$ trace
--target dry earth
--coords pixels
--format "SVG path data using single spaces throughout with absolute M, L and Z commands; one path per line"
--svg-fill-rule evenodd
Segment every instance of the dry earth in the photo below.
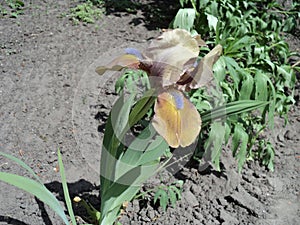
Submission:
M 104 16 L 94 25 L 82 26 L 73 26 L 69 19 L 60 15 L 75 5 L 74 1 L 36 1 L 29 2 L 23 14 L 16 18 L 1 18 L 0 29 L 0 94 L 0 151 L 14 155 L 26 162 L 40 177 L 46 185 L 63 202 L 60 178 L 57 172 L 57 148 L 61 149 L 68 179 L 71 195 L 80 195 L 94 204 L 99 204 L 98 195 L 99 183 L 97 167 L 104 124 L 111 106 L 116 98 L 113 85 L 115 77 L 99 77 L 94 71 L 96 66 L 104 63 L 126 47 L 144 48 L 148 41 L 159 34 L 158 28 L 166 28 L 172 17 L 172 10 L 168 10 L 168 18 L 157 18 L 149 10 L 150 6 L 158 10 L 162 7 L 158 1 L 145 1 L 144 7 L 135 13 L 113 12 Z M 299 224 L 300 215 L 299 198 L 299 143 L 300 121 L 299 82 L 296 89 L 296 103 L 289 114 L 289 124 L 284 128 L 282 119 L 277 118 L 275 130 L 265 133 L 272 139 L 276 149 L 275 172 L 271 172 L 252 161 L 247 164 L 241 174 L 237 173 L 236 163 L 225 146 L 222 157 L 222 172 L 217 172 L 210 166 L 201 171 L 192 166 L 184 168 L 173 176 L 166 171 L 144 185 L 144 190 L 159 184 L 162 179 L 167 185 L 176 179 L 184 180 L 183 199 L 177 203 L 176 208 L 169 207 L 165 213 L 150 200 L 135 200 L 129 204 L 120 221 L 124 224 L 229 224 L 294 225 Z M 63 223 L 49 208 L 32 196 L 0 181 L 0 224 L 29 225 L 52 225 Z M 25 175 L 26 173 L 13 163 L 0 157 L 0 170 Z M 299 39 L 292 35 L 289 40 L 293 49 L 299 51 Z M 77 207 L 75 212 L 85 219 L 84 211 Z

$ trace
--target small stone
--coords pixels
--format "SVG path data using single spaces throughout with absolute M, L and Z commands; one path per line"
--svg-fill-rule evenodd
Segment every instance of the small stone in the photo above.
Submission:
M 147 213 L 148 219 L 149 217 L 152 221 L 153 218 L 155 218 L 155 214 L 153 210 L 149 208 Z
M 219 198 L 218 200 L 221 205 L 223 206 L 227 206 L 228 204 L 227 200 L 226 200 L 223 198 Z
M 224 222 L 221 224 L 228 225 L 238 224 L 240 222 L 237 219 L 232 216 L 227 212 L 223 209 L 223 211 L 222 209 L 220 213 L 220 217 Z
M 278 133 L 277 139 L 278 141 L 283 142 L 285 141 L 284 136 L 281 132 L 279 135 Z
M 187 191 L 182 194 L 184 199 L 185 199 L 186 203 L 187 201 L 191 207 L 194 207 L 199 205 L 199 203 L 197 199 L 194 194 L 190 191 L 189 190 Z

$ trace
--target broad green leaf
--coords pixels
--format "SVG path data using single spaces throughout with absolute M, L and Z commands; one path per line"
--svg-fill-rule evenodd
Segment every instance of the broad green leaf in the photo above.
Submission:
M 212 15 L 208 13 L 206 13 L 208 24 L 211 30 L 214 30 L 216 33 L 217 28 L 218 18 L 213 15 Z
M 171 204 L 175 209 L 177 198 L 176 194 L 172 188 L 168 188 L 169 198 Z
M 44 185 L 26 177 L 21 176 L 4 172 L 0 172 L 0 180 L 19 188 L 35 196 L 57 213 L 64 222 L 66 225 L 70 225 L 67 218 L 62 207 L 59 202 L 54 196 Z
M 101 185 L 101 194 L 104 195 L 112 180 L 114 180 L 114 175 L 115 163 L 121 153 L 120 150 L 120 144 L 126 131 L 129 129 L 128 123 L 129 111 L 134 99 L 132 94 L 129 98 L 129 101 L 126 101 L 126 105 L 124 102 L 124 97 L 125 96 L 121 95 L 114 105 L 105 126 L 105 131 L 101 153 L 101 158 L 100 171 L 101 177 L 100 181 Z
M 193 29 L 195 19 L 196 17 L 196 13 L 195 9 L 191 8 L 185 8 L 183 9 L 179 9 L 179 10 L 176 15 L 172 25 L 173 28 L 177 28 L 186 29 L 187 31 L 191 31 L 192 27 Z
M 218 82 L 220 82 L 224 81 L 224 80 L 226 76 L 226 61 L 224 57 L 225 56 L 220 56 L 219 60 L 215 63 L 213 67 L 214 75 L 214 76 Z
M 105 223 L 102 221 L 107 221 L 106 217 L 112 218 L 110 212 L 121 207 L 122 203 L 126 201 L 130 201 L 136 194 L 139 190 L 141 183 L 143 182 L 155 173 L 158 166 L 158 162 L 157 164 L 146 166 L 138 166 L 132 169 L 110 185 L 106 193 L 102 196 L 101 201 L 101 224 L 112 224 L 110 223 Z M 114 222 L 117 217 L 115 217 L 113 221 L 109 222 Z
M 267 101 L 268 99 L 268 81 L 266 76 L 259 72 L 257 72 L 254 78 L 255 80 L 255 87 L 256 85 L 255 92 L 255 99 L 261 101 Z
M 250 99 L 252 93 L 254 82 L 253 78 L 250 74 L 245 72 L 244 75 L 245 77 L 243 81 L 242 82 L 242 86 L 240 92 L 239 100 L 246 100 Z
M 128 125 L 129 121 L 129 113 L 134 102 L 135 96 L 135 94 L 131 94 L 126 100 L 127 101 L 123 101 L 121 106 L 119 107 L 113 107 L 113 108 L 111 112 L 111 119 L 113 127 L 114 133 L 120 140 L 124 137 L 123 136 L 128 129 L 129 129 Z M 123 98 L 123 96 L 119 97 L 122 98 Z
M 156 203 L 159 198 L 160 204 L 161 208 L 162 206 L 163 211 L 166 211 L 167 206 L 168 202 L 168 194 L 165 190 L 161 189 L 159 189 L 155 194 L 154 199 L 154 203 Z
M 120 207 L 124 201 L 130 201 L 137 193 L 141 184 L 156 172 L 159 165 L 159 157 L 164 153 L 168 146 L 161 136 L 157 136 L 154 140 L 153 138 L 156 133 L 152 127 L 148 127 L 137 137 L 134 140 L 129 146 L 126 151 L 121 153 L 117 159 L 112 157 L 109 153 L 109 151 L 102 152 L 101 158 L 102 166 L 106 166 L 106 170 L 110 172 L 111 176 L 110 177 L 102 176 L 102 183 L 106 185 L 105 189 L 101 189 L 101 224 L 112 224 L 117 218 Z M 133 115 L 139 117 L 144 116 L 153 103 L 149 104 L 149 98 L 144 98 L 137 103 L 131 112 L 129 118 Z M 129 119 L 131 124 L 137 122 L 135 116 L 133 119 Z M 111 161 L 111 163 L 107 165 L 107 161 Z M 141 113 L 139 109 L 145 114 L 141 115 Z M 119 113 L 123 112 L 119 109 Z M 145 107 L 148 110 L 144 110 Z
M 151 89 L 145 92 L 145 93 L 141 99 L 135 104 L 130 113 L 129 120 L 129 126 L 131 127 L 143 118 L 145 115 L 153 105 L 155 101 L 156 97 L 155 96 L 155 89 Z
M 158 162 L 157 160 L 163 155 L 168 147 L 167 143 L 164 140 L 161 136 L 158 136 L 153 139 L 154 135 L 158 134 L 151 125 L 149 127 L 144 129 L 138 137 L 132 142 L 123 155 L 121 155 L 119 159 L 116 163 L 116 172 L 115 179 L 117 179 L 136 167 L 141 166 L 151 165 L 151 163 L 157 164 Z M 146 139 L 143 138 L 146 136 Z
M 239 71 L 241 71 L 241 69 L 240 67 L 234 59 L 230 57 L 224 56 L 224 59 L 228 70 L 230 75 L 234 82 L 235 88 L 237 91 L 240 82 L 240 78 Z
M 205 149 L 205 153 L 206 157 L 204 158 L 210 159 L 216 168 L 216 170 L 220 171 L 220 158 L 222 149 L 222 145 L 224 141 L 225 132 L 225 128 L 223 123 L 219 121 L 216 121 L 212 123 L 211 128 L 208 139 L 205 143 L 204 147 Z
M 235 124 L 234 132 L 232 140 L 232 145 L 233 155 L 237 158 L 238 162 L 238 171 L 240 172 L 243 166 L 246 161 L 247 157 L 247 146 L 249 138 L 249 137 L 243 126 L 239 123 Z M 238 153 L 237 154 L 238 147 L 239 149 Z

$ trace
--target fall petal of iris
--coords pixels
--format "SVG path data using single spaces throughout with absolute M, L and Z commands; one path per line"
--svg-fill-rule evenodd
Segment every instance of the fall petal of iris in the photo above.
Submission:
M 118 71 L 122 70 L 123 68 L 127 68 L 138 69 L 139 67 L 140 62 L 138 58 L 134 55 L 130 54 L 127 54 L 120 56 L 115 59 L 106 66 L 100 66 L 96 68 L 96 72 L 100 75 L 103 75 L 107 70 Z
M 197 110 L 193 104 L 184 96 L 182 92 L 174 89 L 170 89 L 158 96 L 157 101 L 154 108 L 155 114 L 152 123 L 157 132 L 164 138 L 171 147 L 176 148 L 180 146 L 185 147 L 191 145 L 196 139 L 200 131 L 201 127 L 201 119 L 199 114 Z

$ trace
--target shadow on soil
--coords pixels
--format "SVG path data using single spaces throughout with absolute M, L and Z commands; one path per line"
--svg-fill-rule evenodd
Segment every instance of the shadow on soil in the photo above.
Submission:
M 100 208 L 99 193 L 99 187 L 85 180 L 82 179 L 73 183 L 68 183 L 69 192 L 71 200 L 76 196 L 79 196 L 87 202 L 96 208 Z M 60 201 L 65 202 L 62 186 L 60 182 L 55 181 L 45 185 L 50 192 L 56 194 L 56 198 Z M 38 205 L 41 216 L 45 225 L 53 225 L 45 207 L 45 204 L 41 201 L 39 199 L 35 198 Z M 14 218 L 10 216 L 5 216 L 0 214 L 0 223 L 3 222 L 13 225 L 31 225 Z M 74 214 L 82 218 L 86 221 L 89 221 L 88 215 L 85 209 L 77 204 L 72 204 L 73 206 Z
M 27 224 L 17 219 L 15 219 L 9 216 L 6 216 L 0 215 L 0 222 L 6 222 L 7 224 L 16 225 L 30 225 L 28 224 Z
M 80 179 L 80 180 L 73 183 L 68 183 L 68 187 L 69 193 L 71 200 L 75 197 L 78 196 L 82 199 L 83 199 L 88 203 L 89 203 L 97 209 L 101 208 L 100 207 L 100 203 L 99 194 L 100 187 L 93 184 L 83 179 Z M 53 193 L 54 193 L 58 194 L 57 199 L 63 202 L 65 202 L 65 200 L 63 192 L 62 185 L 60 182 L 55 181 L 44 185 Z M 74 212 L 75 215 L 80 217 L 87 221 L 89 221 L 88 215 L 85 209 L 78 204 L 72 204 Z M 46 218 L 49 216 L 42 213 L 42 216 L 44 221 L 46 225 L 52 225 L 52 223 L 47 223 L 49 218 Z M 40 207 L 41 211 L 46 213 L 45 209 L 44 209 Z
M 111 14 L 122 17 L 121 13 L 135 14 L 139 11 L 141 11 L 141 16 L 133 19 L 129 24 L 136 26 L 143 23 L 148 30 L 155 30 L 159 28 L 168 28 L 171 22 L 175 16 L 180 6 L 178 1 L 168 0 L 125 0 L 121 1 L 117 0 L 105 0 L 105 6 L 107 14 Z

